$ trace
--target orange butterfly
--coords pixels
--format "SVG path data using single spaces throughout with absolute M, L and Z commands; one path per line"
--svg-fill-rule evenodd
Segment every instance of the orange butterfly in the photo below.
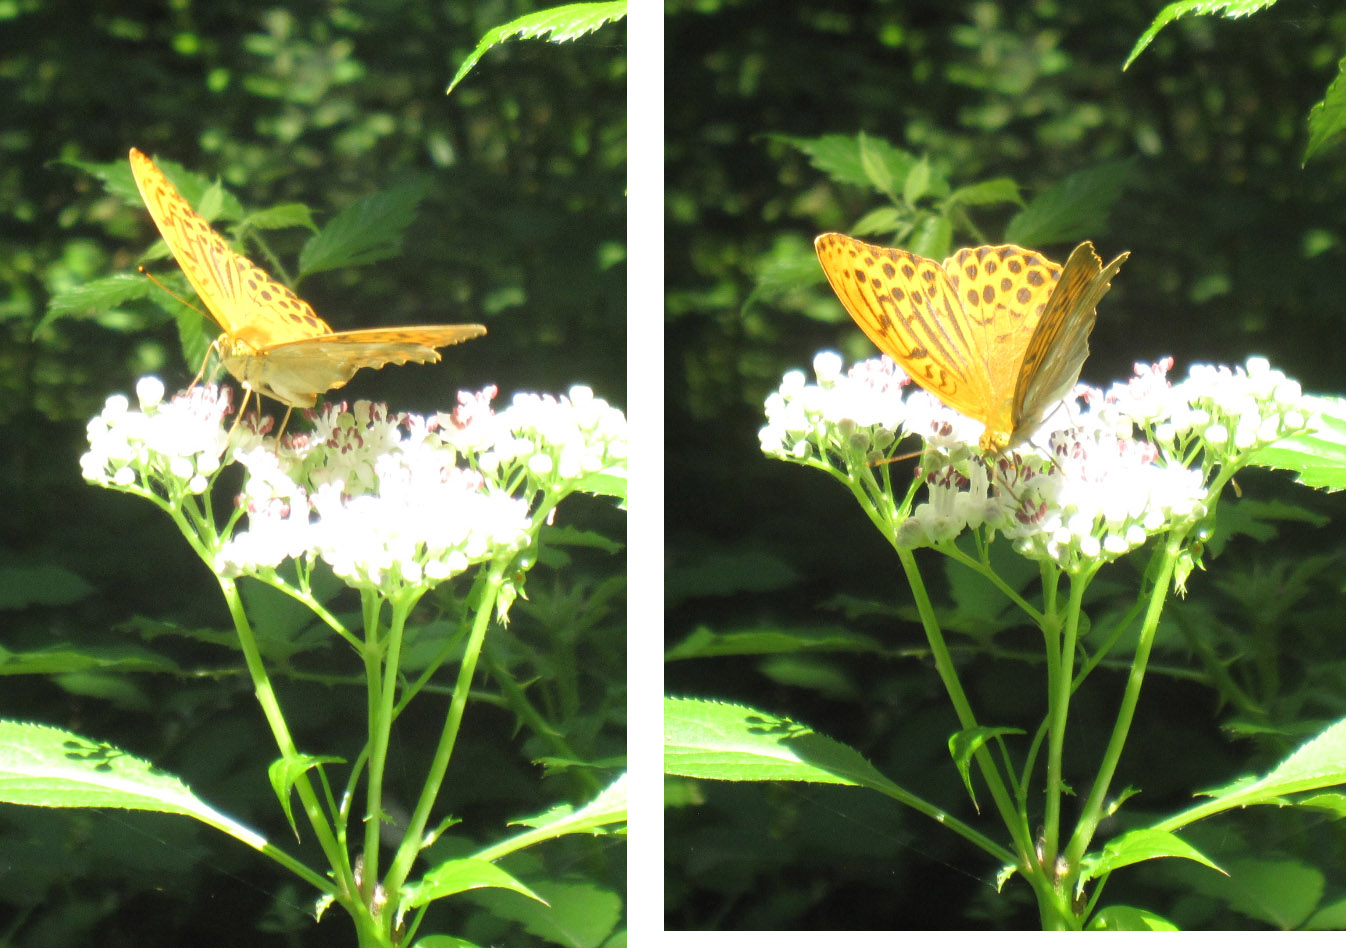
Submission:
M 985 425 L 980 444 L 984 451 L 1001 451 L 1025 439 L 1046 415 L 1075 385 L 1089 352 L 1088 339 L 1095 322 L 1097 305 L 1129 253 L 1123 253 L 1105 267 L 1088 241 L 1076 246 L 1063 268 L 1037 253 L 1013 245 L 985 246 L 959 250 L 941 264 L 906 251 L 867 244 L 842 234 L 828 232 L 815 239 L 815 247 L 828 280 L 850 315 L 875 345 L 897 362 L 913 380 L 949 407 Z
M 419 326 L 334 332 L 310 305 L 229 246 L 187 202 L 148 157 L 132 147 L 129 160 L 138 189 L 161 234 L 193 288 L 223 331 L 212 346 L 229 372 L 241 383 L 245 391 L 240 417 L 251 394 L 270 397 L 292 408 L 313 406 L 319 394 L 344 386 L 361 367 L 379 368 L 389 363 L 433 363 L 441 359 L 436 349 L 486 334 L 486 327 L 476 324 Z

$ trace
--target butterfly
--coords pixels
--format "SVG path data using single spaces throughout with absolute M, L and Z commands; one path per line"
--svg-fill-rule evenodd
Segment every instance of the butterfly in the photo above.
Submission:
M 291 408 L 313 407 L 319 394 L 344 386 L 359 369 L 395 364 L 437 362 L 441 358 L 436 349 L 486 334 L 485 326 L 474 324 L 413 326 L 336 332 L 318 316 L 310 305 L 229 246 L 187 202 L 155 164 L 137 149 L 130 149 L 130 164 L 138 189 L 162 237 L 208 311 L 223 331 L 212 346 L 229 372 L 241 383 L 245 391 L 240 417 L 250 395 L 267 396 Z
M 1089 352 L 1088 339 L 1095 322 L 1097 305 L 1130 252 L 1121 254 L 1105 267 L 1089 241 L 1075 247 L 1063 268 L 1037 253 L 1014 245 L 984 246 L 959 250 L 941 264 L 903 250 L 872 245 L 838 233 L 826 233 L 815 239 L 815 248 L 829 282 L 850 315 L 875 345 L 901 366 L 913 380 L 951 408 L 985 425 L 980 448 L 999 452 L 1026 439 L 1047 413 L 1073 389 Z

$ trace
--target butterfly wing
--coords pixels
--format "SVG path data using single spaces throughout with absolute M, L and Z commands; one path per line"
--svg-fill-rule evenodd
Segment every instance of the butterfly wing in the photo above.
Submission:
M 1052 296 L 1062 268 L 1035 252 L 1011 244 L 961 249 L 942 264 L 967 317 L 968 329 L 987 389 L 987 409 L 981 418 L 986 426 L 983 444 L 1002 447 L 1013 431 L 1013 400 L 1024 352 Z
M 980 341 L 971 334 L 969 320 L 948 276 L 936 262 L 902 250 L 871 245 L 838 233 L 827 233 L 815 239 L 815 247 L 826 276 L 846 310 L 875 345 L 900 365 L 917 384 L 928 390 L 948 406 L 974 419 L 985 421 L 989 396 Z
M 1075 248 L 1068 259 L 1040 319 L 1034 328 L 1020 363 L 1014 397 L 1013 433 L 1018 436 L 1021 428 L 1035 426 L 1055 403 L 1063 399 L 1075 385 L 1089 353 L 1088 340 L 1096 321 L 1096 307 L 1129 253 L 1123 253 L 1104 267 L 1092 244 L 1086 241 Z
M 139 191 L 159 231 L 194 290 L 228 336 L 256 350 L 288 341 L 330 334 L 331 330 L 309 305 L 246 258 L 232 249 L 188 203 L 149 157 L 133 148 L 130 152 L 130 163 Z
M 440 358 L 437 349 L 486 334 L 486 327 L 476 324 L 459 324 L 360 330 L 332 333 L 323 336 L 286 343 L 253 353 L 225 355 L 225 364 L 230 371 L 260 393 L 293 407 L 311 407 L 319 394 L 345 385 L 356 372 L 363 368 L 378 368 L 390 363 L 395 364 L 437 362 Z

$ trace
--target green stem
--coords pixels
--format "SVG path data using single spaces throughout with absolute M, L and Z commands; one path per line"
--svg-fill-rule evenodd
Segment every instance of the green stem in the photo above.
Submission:
M 1159 567 L 1155 572 L 1148 604 L 1118 715 L 1097 776 L 1065 853 L 1068 864 L 1071 868 L 1069 882 L 1072 887 L 1077 869 L 1104 815 L 1105 801 L 1133 720 L 1154 638 L 1184 541 L 1191 528 L 1190 524 L 1170 532 L 1159 554 L 1162 558 Z
M 506 570 L 515 558 L 511 553 L 492 560 L 479 598 L 475 603 L 473 626 L 464 651 L 441 737 L 416 806 L 408 823 L 404 837 L 395 854 L 384 881 L 385 891 L 395 899 L 402 888 L 422 847 L 429 819 L 450 762 L 465 710 L 477 664 Z
M 977 720 L 963 690 L 913 555 L 910 550 L 897 548 L 898 557 L 912 591 L 937 671 L 953 704 L 962 729 L 967 730 L 977 727 Z M 990 754 L 983 744 L 973 755 L 999 812 L 1014 841 L 1021 862 L 1027 862 L 1027 856 L 1033 851 L 1031 837 L 1026 824 L 1018 813 Z
M 232 618 L 257 699 L 283 758 L 298 772 L 300 755 L 288 730 L 288 726 L 271 684 L 234 580 L 216 575 Z M 357 897 L 353 876 L 345 852 L 338 844 L 307 774 L 301 772 L 293 783 L 316 839 L 338 879 L 333 895 L 354 917 L 368 910 Z
M 1051 683 L 1053 690 L 1049 697 L 1048 713 L 1051 723 L 1048 733 L 1048 751 L 1045 810 L 1044 817 L 1043 864 L 1048 870 L 1055 865 L 1060 836 L 1060 807 L 1063 790 L 1063 749 L 1074 674 L 1074 660 L 1084 593 L 1093 575 L 1092 571 L 1071 577 L 1069 596 L 1066 607 L 1064 636 L 1052 636 L 1059 639 L 1059 650 L 1056 655 L 1054 679 Z M 1059 629 L 1059 620 L 1051 624 Z

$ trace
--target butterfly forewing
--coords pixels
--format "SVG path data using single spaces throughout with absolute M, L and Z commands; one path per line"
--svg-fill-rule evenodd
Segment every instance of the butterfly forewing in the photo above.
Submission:
M 1060 279 L 1023 353 L 1022 364 L 1014 392 L 1014 435 L 1026 434 L 1019 429 L 1036 426 L 1054 404 L 1065 398 L 1076 384 L 1089 353 L 1088 340 L 1095 323 L 1098 303 L 1110 287 L 1110 282 L 1130 253 L 1122 253 L 1104 268 L 1090 241 L 1075 247 L 1061 272 Z
M 954 409 L 978 419 L 987 400 L 986 377 L 969 331 L 971 326 L 950 281 L 938 263 L 905 251 L 867 244 L 841 234 L 831 233 L 819 236 L 814 244 L 827 279 L 850 315 L 875 345 L 903 368 L 913 380 Z

